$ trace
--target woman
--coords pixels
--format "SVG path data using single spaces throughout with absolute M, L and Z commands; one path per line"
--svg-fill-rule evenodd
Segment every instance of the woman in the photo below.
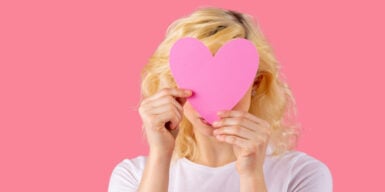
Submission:
M 235 191 L 306 192 L 325 192 L 332 191 L 332 177 L 329 169 L 324 163 L 302 152 L 294 150 L 298 133 L 297 126 L 289 121 L 295 111 L 295 102 L 288 86 L 281 78 L 278 63 L 269 44 L 251 16 L 233 11 L 216 8 L 202 8 L 197 10 L 189 16 L 180 19 L 171 24 L 165 38 L 142 71 L 142 83 L 141 88 L 143 98 L 139 108 L 139 112 L 143 122 L 143 128 L 150 148 L 148 156 L 140 156 L 130 159 L 125 159 L 116 166 L 112 173 L 109 186 L 109 192 L 128 192 L 132 191 L 149 192 L 176 191 L 174 192 L 210 191 L 231 192 Z M 258 50 L 260 57 L 260 64 L 253 84 L 244 96 L 233 109 L 218 112 L 219 120 L 211 125 L 202 119 L 186 99 L 192 95 L 192 91 L 178 88 L 171 74 L 168 62 L 169 51 L 174 42 L 183 37 L 194 37 L 200 40 L 210 49 L 213 54 L 225 43 L 230 40 L 238 37 L 247 39 L 254 43 Z

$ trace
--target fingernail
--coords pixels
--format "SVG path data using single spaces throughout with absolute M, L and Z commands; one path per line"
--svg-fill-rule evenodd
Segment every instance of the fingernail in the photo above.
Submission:
M 214 121 L 213 124 L 213 126 L 219 126 L 219 122 L 218 121 Z
M 218 113 L 217 111 L 217 115 L 223 115 L 225 113 L 223 111 L 219 111 Z
M 191 94 L 193 92 L 190 90 L 185 90 L 183 91 L 187 94 Z

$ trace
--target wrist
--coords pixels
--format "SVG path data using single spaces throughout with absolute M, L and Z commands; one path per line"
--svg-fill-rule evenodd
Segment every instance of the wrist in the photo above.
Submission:
M 163 161 L 167 160 L 171 160 L 172 155 L 173 151 L 161 149 L 150 149 L 149 153 L 149 157 L 152 159 L 160 160 Z
M 149 151 L 150 153 L 155 155 L 160 156 L 164 155 L 165 156 L 171 156 L 174 151 L 174 147 L 172 146 L 164 146 L 154 145 L 150 145 L 150 151 Z
M 264 177 L 260 175 L 248 175 L 250 176 L 243 175 L 245 176 L 240 176 L 240 180 L 247 182 L 257 182 L 259 183 L 264 182 Z

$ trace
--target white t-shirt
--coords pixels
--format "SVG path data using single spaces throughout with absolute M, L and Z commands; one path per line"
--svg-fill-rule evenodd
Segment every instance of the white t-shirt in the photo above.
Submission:
M 333 184 L 331 172 L 325 164 L 313 157 L 303 152 L 297 151 L 289 151 L 279 156 L 272 156 L 268 153 L 270 148 L 269 147 L 265 158 L 264 169 L 265 182 L 269 192 L 332 192 L 333 188 Z M 168 192 L 235 192 L 240 190 L 240 179 L 236 169 L 235 161 L 220 167 L 211 167 L 195 163 L 185 158 L 180 158 L 170 163 L 169 184 Z M 125 159 L 116 165 L 112 172 L 109 184 L 109 192 L 135 192 L 139 186 L 142 175 L 144 169 L 147 156 L 138 156 L 131 159 Z

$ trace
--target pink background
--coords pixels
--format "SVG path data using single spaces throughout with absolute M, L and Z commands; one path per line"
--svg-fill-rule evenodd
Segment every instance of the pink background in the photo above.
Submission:
M 199 6 L 210 5 L 233 9 L 254 15 L 273 46 L 298 103 L 299 120 L 304 130 L 298 149 L 310 154 L 326 163 L 333 173 L 335 191 L 384 191 L 383 176 L 385 158 L 383 154 L 384 104 L 385 94 L 383 90 L 384 74 L 384 7 L 380 0 L 352 1 L 325 0 L 321 1 L 253 1 L 239 0 L 228 3 L 221 1 L 139 1 L 135 3 L 131 1 L 15 1 L 0 1 L 0 191 L 106 191 L 111 172 L 115 165 L 123 159 L 147 153 L 147 145 L 140 135 L 141 122 L 136 109 L 139 99 L 140 70 L 163 38 L 167 27 L 173 20 L 190 13 Z

